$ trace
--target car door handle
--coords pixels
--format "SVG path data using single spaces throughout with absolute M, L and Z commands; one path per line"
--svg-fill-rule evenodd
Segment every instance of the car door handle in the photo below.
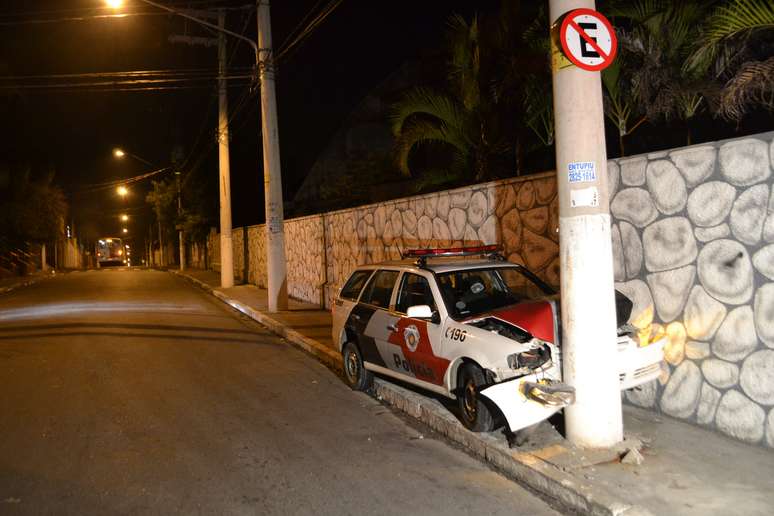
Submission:
M 389 325 L 386 326 L 386 327 L 389 331 L 393 332 L 397 332 L 398 330 L 397 326 L 393 324 Z

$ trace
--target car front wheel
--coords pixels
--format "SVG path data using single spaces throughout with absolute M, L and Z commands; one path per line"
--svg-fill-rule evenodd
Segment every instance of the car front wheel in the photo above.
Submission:
M 494 426 L 494 419 L 490 410 L 480 397 L 479 393 L 480 389 L 486 385 L 484 373 L 482 369 L 474 364 L 466 363 L 462 365 L 459 375 L 459 384 L 458 403 L 461 415 L 461 420 L 465 427 L 474 432 L 487 432 L 493 430 Z
M 370 389 L 373 383 L 373 374 L 364 367 L 362 356 L 358 346 L 351 342 L 346 342 L 342 350 L 342 354 L 344 375 L 346 382 L 353 390 L 364 391 Z

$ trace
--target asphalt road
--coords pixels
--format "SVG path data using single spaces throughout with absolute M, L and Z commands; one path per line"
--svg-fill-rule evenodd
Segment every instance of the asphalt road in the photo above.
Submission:
M 0 514 L 336 514 L 557 514 L 545 502 L 444 442 L 426 435 L 368 396 L 350 391 L 332 372 L 298 350 L 175 276 L 155 271 L 117 269 L 72 273 L 0 296 Z

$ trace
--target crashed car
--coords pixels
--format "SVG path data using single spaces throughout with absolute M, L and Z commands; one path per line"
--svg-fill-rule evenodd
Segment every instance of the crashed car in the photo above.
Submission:
M 559 302 L 555 291 L 523 266 L 504 261 L 495 245 L 447 249 L 421 249 L 406 251 L 402 260 L 359 266 L 333 299 L 333 341 L 342 355 L 345 381 L 355 390 L 365 390 L 370 387 L 375 373 L 395 378 L 458 401 L 461 422 L 472 431 L 493 431 L 496 420 L 495 405 L 513 432 L 538 423 L 574 402 L 574 389 L 562 383 Z M 665 338 L 639 345 L 635 328 L 627 324 L 633 303 L 616 291 L 616 305 L 619 324 L 618 338 L 619 372 L 622 389 L 634 388 L 659 376 Z

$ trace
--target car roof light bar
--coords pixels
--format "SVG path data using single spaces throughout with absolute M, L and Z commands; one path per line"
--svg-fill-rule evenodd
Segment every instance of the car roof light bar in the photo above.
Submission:
M 440 257 L 458 257 L 487 255 L 492 259 L 501 259 L 500 252 L 503 247 L 495 243 L 491 245 L 471 246 L 461 247 L 439 248 L 409 249 L 402 252 L 402 258 L 417 258 L 419 266 L 423 266 L 427 258 Z

